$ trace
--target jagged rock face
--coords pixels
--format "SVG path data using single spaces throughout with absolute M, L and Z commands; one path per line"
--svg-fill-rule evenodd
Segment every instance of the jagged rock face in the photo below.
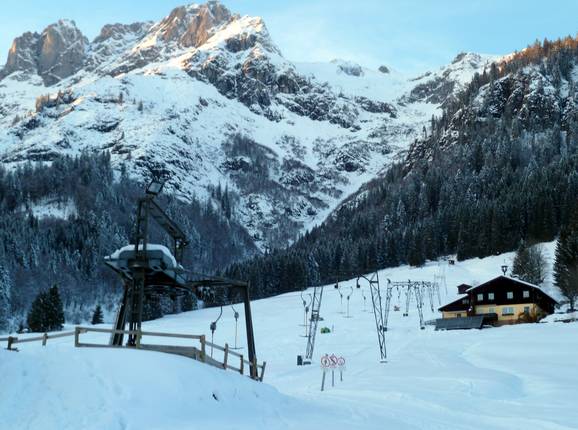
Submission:
M 76 27 L 73 21 L 59 21 L 58 23 L 48 26 L 43 32 L 40 38 L 38 49 L 38 70 L 47 85 L 50 85 L 77 72 L 83 65 L 85 53 L 85 49 L 88 41 Z
M 15 71 L 35 71 L 37 66 L 37 48 L 40 36 L 38 33 L 25 32 L 22 36 L 18 37 L 14 40 L 9 52 L 6 64 L 4 68 L 0 73 L 0 79 Z
M 230 11 L 215 0 L 199 6 L 194 5 L 175 8 L 169 15 L 158 24 L 158 38 L 166 42 L 177 42 L 180 46 L 187 47 L 197 47 L 206 42 L 213 33 L 216 28 L 229 21 L 232 17 Z
M 220 93 L 231 99 L 237 99 L 253 111 L 264 115 L 271 120 L 278 121 L 283 118 L 282 114 L 271 106 L 274 102 L 297 114 L 307 116 L 312 119 L 322 121 L 326 120 L 347 128 L 353 127 L 357 115 L 356 107 L 339 100 L 331 90 L 320 85 L 315 85 L 297 73 L 294 67 L 280 56 L 279 51 L 271 41 L 267 30 L 260 17 L 246 22 L 249 28 L 258 30 L 254 32 L 245 31 L 225 39 L 220 47 L 209 52 L 200 50 L 193 54 L 187 63 L 187 72 L 195 78 L 209 82 L 217 88 Z M 230 55 L 244 53 L 240 55 Z
M 137 41 L 143 38 L 153 24 L 152 22 L 140 22 L 127 25 L 123 24 L 108 24 L 103 27 L 99 35 L 95 38 L 91 44 L 86 60 L 85 68 L 91 71 L 95 69 L 111 59 L 121 54 Z
M 364 72 L 362 67 L 358 64 L 341 60 L 333 60 L 332 63 L 336 64 L 339 72 L 346 74 L 346 75 L 358 77 L 363 76 Z
M 482 71 L 498 58 L 491 56 L 484 56 L 473 53 L 460 53 L 454 59 L 451 64 L 441 69 L 437 72 L 429 72 L 415 79 L 415 86 L 403 100 L 410 103 L 420 101 L 437 104 L 444 104 L 449 97 L 463 89 L 476 71 Z
M 83 67 L 85 55 L 85 51 L 88 41 L 76 27 L 74 22 L 62 20 L 49 26 L 39 35 L 35 33 L 26 33 L 15 40 L 10 50 L 6 65 L 0 76 L 4 77 L 16 71 L 23 71 L 30 72 L 34 71 L 43 78 L 45 85 L 51 85 L 75 73 Z
M 481 86 L 474 95 L 472 101 L 461 106 L 450 118 L 448 127 L 435 143 L 435 148 L 430 140 L 417 140 L 410 148 L 408 158 L 410 164 L 419 159 L 427 159 L 435 150 L 448 148 L 459 143 L 468 144 L 468 139 L 460 131 L 466 127 L 479 129 L 483 134 L 484 128 L 495 121 L 507 119 L 515 124 L 512 128 L 515 133 L 527 132 L 537 134 L 557 128 L 562 132 L 573 133 L 578 117 L 578 97 L 575 91 L 576 79 L 571 79 L 562 85 L 568 91 L 561 91 L 553 85 L 555 78 L 543 67 L 532 65 Z
M 14 41 L 14 52 L 0 76 L 0 161 L 8 166 L 27 161 L 49 161 L 62 154 L 76 155 L 83 151 L 108 151 L 116 167 L 139 179 L 145 177 L 151 169 L 167 172 L 172 178 L 166 190 L 185 200 L 190 195 L 214 200 L 212 191 L 219 183 L 228 186 L 232 217 L 244 225 L 261 249 L 288 244 L 310 224 L 320 222 L 341 200 L 381 172 L 398 154 L 406 150 L 430 118 L 437 105 L 426 105 L 429 97 L 413 105 L 409 93 L 418 83 L 396 73 L 370 70 L 346 61 L 310 65 L 290 63 L 273 42 L 262 19 L 234 15 L 216 1 L 201 5 L 178 7 L 159 23 L 108 24 L 90 44 L 70 22 L 63 21 L 47 28 L 42 34 L 27 33 Z M 449 67 L 466 75 L 471 68 L 462 71 L 466 57 Z M 455 76 L 449 72 L 446 78 L 450 82 Z

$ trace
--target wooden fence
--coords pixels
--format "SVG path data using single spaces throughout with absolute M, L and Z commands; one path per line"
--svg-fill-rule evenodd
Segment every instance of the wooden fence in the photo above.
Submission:
M 60 333 L 48 335 L 50 334 L 46 333 L 40 336 L 29 338 L 24 338 L 20 339 L 17 337 L 10 336 L 5 338 L 0 338 L 0 342 L 7 341 L 7 350 L 17 351 L 17 348 L 14 348 L 14 345 L 18 344 L 31 342 L 42 341 L 42 345 L 46 346 L 47 340 L 52 339 L 66 337 L 75 335 L 74 330 L 69 332 Z
M 41 341 L 43 346 L 51 339 L 73 336 L 75 347 L 123 348 L 130 348 L 168 353 L 185 356 L 222 369 L 236 371 L 243 375 L 245 371 L 245 365 L 249 366 L 253 365 L 257 374 L 256 380 L 263 381 L 266 362 L 260 365 L 256 362 L 252 363 L 235 351 L 231 350 L 227 344 L 223 347 L 219 345 L 206 341 L 205 335 L 194 335 L 157 332 L 121 330 L 77 326 L 74 331 L 54 334 L 45 333 L 41 336 L 20 339 L 12 336 L 0 338 L 0 342 L 7 342 L 7 349 L 13 351 L 19 351 L 13 346 L 22 343 Z M 136 345 L 133 347 L 81 342 L 79 336 L 88 332 L 132 335 L 136 335 Z M 193 346 L 150 344 L 142 343 L 142 337 L 163 337 L 185 339 L 199 342 L 199 346 Z M 223 360 L 219 361 L 206 354 L 207 347 L 223 352 Z
M 244 375 L 245 365 L 251 366 L 251 362 L 245 359 L 243 355 L 231 350 L 227 344 L 223 347 L 207 341 L 205 335 L 193 335 L 172 333 L 141 331 L 120 330 L 86 327 L 75 327 L 75 347 L 116 347 L 111 345 L 84 343 L 80 341 L 80 335 L 84 333 L 92 332 L 112 334 L 136 335 L 136 343 L 134 348 L 139 349 L 157 351 L 185 356 L 219 368 L 232 370 Z M 172 338 L 187 339 L 199 342 L 199 347 L 191 346 L 153 344 L 143 343 L 142 337 L 165 337 Z M 206 354 L 207 346 L 223 352 L 223 361 L 219 361 Z M 259 365 L 256 361 L 253 365 L 257 373 L 257 380 L 262 381 L 264 376 L 266 361 Z M 236 357 L 238 360 L 238 367 L 231 365 L 230 362 L 235 360 L 229 357 Z M 118 348 L 127 348 L 124 346 L 115 346 Z

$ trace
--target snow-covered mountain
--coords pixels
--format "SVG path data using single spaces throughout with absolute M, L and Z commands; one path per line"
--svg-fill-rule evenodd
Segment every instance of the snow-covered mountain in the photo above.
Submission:
M 138 178 L 147 176 L 151 168 L 171 174 L 169 190 L 185 200 L 189 196 L 212 198 L 218 184 L 228 191 L 233 217 L 246 227 L 261 249 L 290 243 L 303 229 L 324 219 L 341 201 L 377 174 L 409 147 L 441 105 L 463 88 L 473 75 L 487 67 L 494 58 L 475 54 L 460 54 L 451 65 L 413 80 L 384 66 L 374 71 L 341 59 L 328 63 L 295 64 L 286 59 L 271 38 L 262 18 L 236 15 L 214 0 L 204 4 L 178 7 L 158 23 L 113 24 L 104 26 L 99 36 L 90 43 L 72 21 L 62 20 L 47 27 L 41 34 L 28 32 L 14 40 L 5 66 L 0 71 L 0 161 L 9 167 L 28 161 L 48 162 L 59 154 L 110 151 L 115 166 Z

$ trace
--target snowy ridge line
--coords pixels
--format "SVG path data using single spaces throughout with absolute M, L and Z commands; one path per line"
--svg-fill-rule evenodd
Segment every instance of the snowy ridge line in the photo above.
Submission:
M 102 151 L 110 152 L 114 168 L 138 180 L 146 179 L 149 167 L 165 170 L 173 178 L 166 190 L 185 202 L 191 194 L 225 208 L 227 215 L 245 228 L 259 250 L 291 244 L 301 233 L 322 222 L 338 205 L 405 152 L 432 116 L 439 114 L 442 103 L 460 90 L 476 71 L 481 71 L 491 59 L 475 55 L 458 56 L 452 64 L 414 82 L 398 72 L 371 70 L 343 60 L 326 63 L 292 63 L 278 50 L 262 19 L 232 14 L 220 3 L 177 8 L 156 24 L 107 25 L 93 42 L 85 42 L 73 22 L 61 22 L 50 27 L 66 36 L 60 68 L 70 74 L 64 79 L 46 86 L 42 70 L 33 70 L 22 65 L 1 69 L 2 96 L 0 100 L 0 161 L 10 169 L 27 161 L 49 162 L 59 156 Z M 76 213 L 74 207 L 39 206 L 38 215 L 65 218 Z M 20 46 L 15 54 L 35 59 L 36 40 Z M 70 52 L 81 39 L 88 46 L 85 60 Z M 219 183 L 227 187 L 227 195 L 219 198 L 214 191 Z

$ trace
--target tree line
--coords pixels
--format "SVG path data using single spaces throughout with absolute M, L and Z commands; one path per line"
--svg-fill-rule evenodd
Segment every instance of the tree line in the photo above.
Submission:
M 529 243 L 555 240 L 563 226 L 569 225 L 576 204 L 578 188 L 578 98 L 574 90 L 575 83 L 567 65 L 576 65 L 578 42 L 565 40 L 535 46 L 531 52 L 518 54 L 509 62 L 477 76 L 459 97 L 447 105 L 439 118 L 433 118 L 427 134 L 413 145 L 406 160 L 388 168 L 383 176 L 372 181 L 345 202 L 321 225 L 306 233 L 292 246 L 240 263 L 234 263 L 225 272 L 228 276 L 250 280 L 256 297 L 297 290 L 319 283 L 328 283 L 385 268 L 406 264 L 420 266 L 427 260 L 454 253 L 459 260 L 499 254 L 516 249 L 523 239 Z M 524 69 L 529 63 L 536 66 L 535 74 Z
M 22 323 L 26 324 L 26 315 L 38 294 L 58 284 L 67 321 L 76 323 L 89 320 L 97 302 L 112 313 L 121 295 L 121 286 L 115 274 L 103 265 L 103 257 L 132 241 L 136 202 L 143 192 L 143 184 L 130 179 L 122 166 L 116 178 L 108 153 L 96 154 L 83 154 L 77 157 L 57 157 L 49 164 L 26 163 L 11 170 L 0 167 L 0 331 L 14 330 Z M 243 228 L 230 218 L 225 192 L 221 192 L 221 201 L 201 200 L 192 196 L 188 202 L 181 201 L 168 194 L 159 196 L 159 202 L 183 229 L 191 241 L 184 254 L 184 265 L 192 270 L 211 273 L 233 262 L 257 252 L 250 237 Z M 151 317 L 192 307 L 188 300 L 176 299 L 158 306 L 159 297 L 151 297 Z M 154 223 L 151 227 L 152 242 L 168 245 L 160 229 Z M 67 217 L 42 214 L 46 207 L 69 208 Z

